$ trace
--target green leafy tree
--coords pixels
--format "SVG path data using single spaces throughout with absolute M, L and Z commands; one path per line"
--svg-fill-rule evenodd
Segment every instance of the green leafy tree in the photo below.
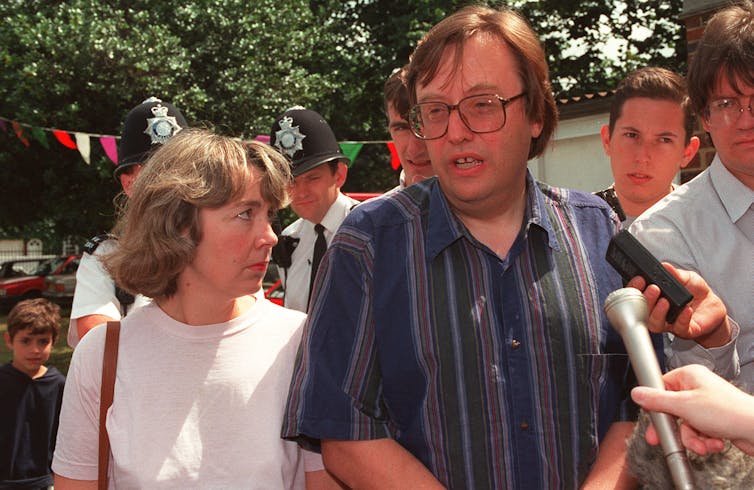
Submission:
M 123 118 L 130 108 L 153 94 L 177 105 L 192 124 L 213 126 L 222 133 L 245 137 L 268 133 L 274 116 L 294 104 L 317 107 L 319 99 L 340 89 L 343 83 L 336 72 L 312 70 L 320 41 L 331 46 L 305 2 L 215 0 L 191 3 L 171 2 L 73 0 L 68 2 L 16 1 L 2 3 L 0 13 L 4 21 L 0 26 L 0 89 L 2 96 L 0 115 L 39 127 L 69 128 L 96 134 L 119 135 Z M 111 178 L 112 164 L 93 140 L 91 166 L 84 165 L 78 154 L 53 143 L 49 150 L 34 142 L 28 150 L 9 132 L 0 139 L 0 177 L 12 191 L 0 195 L 0 230 L 7 235 L 24 226 L 43 221 L 52 222 L 56 236 L 75 235 L 82 237 L 110 229 L 113 219 L 111 200 L 118 187 Z
M 553 90 L 558 97 L 581 95 L 612 88 L 629 72 L 642 66 L 652 65 L 661 66 L 683 72 L 685 68 L 686 51 L 685 32 L 678 17 L 682 7 L 682 0 L 620 0 L 616 1 L 594 0 L 517 0 L 511 3 L 524 14 L 539 34 L 545 46 L 553 84 Z
M 223 133 L 246 138 L 267 133 L 275 116 L 294 104 L 318 110 L 331 124 L 339 140 L 388 140 L 382 104 L 382 84 L 394 69 L 404 65 L 419 39 L 433 24 L 469 2 L 450 0 L 292 0 L 287 2 L 231 0 L 176 1 L 8 0 L 0 4 L 0 115 L 39 127 L 52 127 L 117 136 L 127 110 L 152 94 L 178 106 L 192 124 L 211 126 Z M 678 18 L 682 0 L 513 0 L 511 5 L 521 10 L 544 41 L 556 94 L 561 97 L 612 88 L 627 71 L 645 64 L 656 64 L 683 71 L 686 47 Z M 34 140 L 27 149 L 10 130 L 0 134 L 0 236 L 24 237 L 42 233 L 49 239 L 71 235 L 82 238 L 109 230 L 115 217 L 111 199 L 120 187 L 111 177 L 113 166 L 96 142 L 92 140 L 92 164 L 85 165 L 78 154 L 51 141 L 49 150 Z M 344 191 L 383 191 L 395 185 L 398 176 L 389 168 L 389 154 L 383 145 L 366 145 L 351 168 Z

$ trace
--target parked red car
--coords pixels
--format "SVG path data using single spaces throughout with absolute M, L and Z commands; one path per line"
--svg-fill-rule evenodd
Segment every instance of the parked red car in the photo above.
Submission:
M 0 279 L 0 308 L 7 310 L 21 300 L 37 297 L 41 297 L 45 287 L 45 278 L 51 275 L 68 274 L 73 273 L 77 270 L 80 259 L 80 255 L 68 255 L 42 261 L 33 272 L 29 273 L 20 270 L 12 277 Z
M 381 195 L 384 193 L 376 192 L 344 192 L 344 194 L 350 197 L 359 201 L 364 201 Z
M 283 306 L 284 296 L 284 291 L 281 280 L 277 279 L 273 284 L 266 288 L 264 292 L 265 298 L 278 305 Z

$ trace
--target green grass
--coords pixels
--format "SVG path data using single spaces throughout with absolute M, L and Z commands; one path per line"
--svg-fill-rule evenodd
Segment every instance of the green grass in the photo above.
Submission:
M 51 355 L 46 365 L 55 367 L 65 375 L 68 371 L 71 356 L 73 351 L 68 345 L 66 340 L 69 322 L 70 312 L 70 308 L 61 310 L 61 326 L 59 338 L 53 348 Z M 0 364 L 4 364 L 12 359 L 12 354 L 3 340 L 0 344 Z M 4 335 L 7 330 L 7 312 L 0 314 L 0 336 L 4 337 Z

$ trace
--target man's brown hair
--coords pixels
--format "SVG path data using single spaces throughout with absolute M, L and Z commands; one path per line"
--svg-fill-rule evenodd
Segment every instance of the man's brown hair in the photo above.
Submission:
M 655 67 L 644 67 L 629 73 L 619 84 L 612 100 L 609 121 L 609 129 L 611 137 L 616 123 L 621 116 L 624 105 L 629 100 L 635 98 L 646 98 L 673 102 L 678 104 L 683 112 L 684 119 L 685 143 L 688 144 L 693 134 L 695 115 L 688 96 L 684 78 L 678 74 L 665 68 Z
M 404 119 L 408 120 L 408 114 L 410 106 L 408 90 L 406 84 L 406 76 L 408 65 L 395 70 L 386 81 L 383 88 L 384 108 L 385 114 L 388 114 L 388 107 L 391 105 Z
M 519 14 L 508 8 L 498 10 L 483 6 L 470 6 L 464 8 L 435 25 L 422 39 L 413 54 L 406 77 L 410 100 L 412 104 L 416 103 L 416 89 L 418 85 L 427 85 L 436 76 L 446 47 L 451 46 L 455 48 L 454 68 L 461 65 L 464 43 L 478 34 L 493 35 L 506 43 L 513 52 L 518 64 L 518 74 L 526 92 L 527 116 L 530 121 L 542 123 L 542 131 L 538 137 L 532 138 L 528 158 L 530 159 L 543 153 L 557 125 L 557 110 L 549 79 L 549 72 L 543 47 L 539 39 L 526 20 Z
M 715 14 L 709 21 L 693 55 L 688 74 L 688 91 L 694 108 L 698 113 L 708 117 L 707 109 L 711 96 L 722 76 L 726 76 L 733 88 L 738 91 L 737 80 L 754 87 L 754 6 L 750 0 L 746 0 L 724 9 Z

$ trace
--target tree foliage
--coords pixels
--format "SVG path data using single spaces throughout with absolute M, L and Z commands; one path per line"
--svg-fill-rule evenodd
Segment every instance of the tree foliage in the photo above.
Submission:
M 629 72 L 639 67 L 650 65 L 661 66 L 684 72 L 686 55 L 685 32 L 678 17 L 682 6 L 682 0 L 517 0 L 513 5 L 526 16 L 543 41 L 549 62 L 554 91 L 558 97 L 580 95 L 612 88 Z
M 322 0 L 275 2 L 271 0 L 204 0 L 195 2 L 127 0 L 67 0 L 7 0 L 0 5 L 0 94 L 0 115 L 36 126 L 71 129 L 98 134 L 120 134 L 122 119 L 132 106 L 154 94 L 177 105 L 192 124 L 211 126 L 223 133 L 246 138 L 268 133 L 274 116 L 296 103 L 323 113 L 340 140 L 387 140 L 382 104 L 382 84 L 392 71 L 407 62 L 410 52 L 429 27 L 468 2 L 449 0 Z M 512 5 L 522 11 L 541 35 L 549 57 L 554 89 L 559 96 L 609 89 L 630 69 L 649 63 L 682 70 L 686 47 L 677 17 L 682 0 L 518 0 Z M 46 231 L 55 236 L 74 235 L 81 238 L 110 229 L 114 217 L 111 199 L 119 187 L 111 178 L 112 164 L 93 141 L 91 166 L 85 165 L 78 154 L 52 142 L 49 150 L 34 142 L 26 149 L 11 132 L 0 133 L 0 178 L 5 192 L 0 193 L 0 235 L 27 235 Z M 383 146 L 366 145 L 351 171 L 345 189 L 361 191 L 386 190 L 395 184 L 396 174 L 389 170 L 389 155 Z M 613 57 L 604 56 L 609 35 L 623 40 Z
M 5 20 L 0 26 L 2 116 L 41 127 L 70 128 L 97 134 L 119 134 L 123 117 L 132 106 L 154 94 L 174 103 L 192 123 L 213 126 L 220 132 L 245 137 L 268 133 L 273 117 L 295 103 L 318 108 L 320 99 L 343 88 L 336 70 L 319 73 L 308 68 L 323 51 L 317 47 L 325 38 L 305 2 L 216 0 L 192 3 L 172 2 L 74 0 L 65 2 L 28 1 L 18 0 L 0 5 L 0 14 Z M 94 145 L 92 167 L 85 166 L 78 155 L 57 145 L 48 150 L 34 144 L 26 150 L 15 137 L 7 134 L 1 139 L 0 177 L 16 191 L 3 193 L 0 203 L 0 226 L 6 233 L 31 222 L 52 220 L 56 234 L 84 236 L 109 229 L 114 214 L 110 201 L 118 187 L 110 176 L 112 165 Z

